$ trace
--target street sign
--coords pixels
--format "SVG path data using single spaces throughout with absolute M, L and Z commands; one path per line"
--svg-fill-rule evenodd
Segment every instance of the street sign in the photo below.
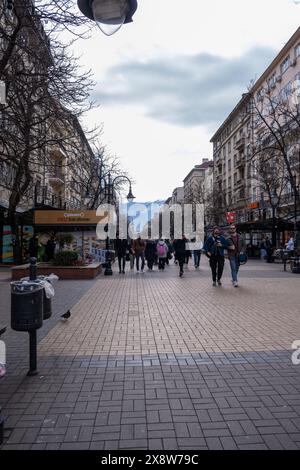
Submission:
M 236 212 L 227 212 L 226 217 L 227 223 L 230 224 L 234 223 L 236 218 Z

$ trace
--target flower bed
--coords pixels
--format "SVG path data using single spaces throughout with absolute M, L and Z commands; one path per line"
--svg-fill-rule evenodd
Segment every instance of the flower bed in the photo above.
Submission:
M 57 266 L 50 263 L 37 263 L 37 275 L 48 275 L 52 273 L 56 274 L 61 280 L 80 279 L 93 279 L 101 273 L 102 269 L 101 264 L 97 262 L 82 266 Z M 16 266 L 11 268 L 12 276 L 12 280 L 18 280 L 24 277 L 29 276 L 29 264 L 23 264 L 25 265 Z

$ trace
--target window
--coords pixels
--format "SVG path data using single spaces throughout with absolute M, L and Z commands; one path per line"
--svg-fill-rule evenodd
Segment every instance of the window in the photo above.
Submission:
M 231 153 L 231 141 L 229 141 L 228 144 L 228 153 Z
M 296 58 L 300 56 L 300 42 L 295 48 L 295 58 Z
M 274 87 L 276 83 L 276 72 L 274 72 L 268 80 L 268 85 L 269 89 L 275 88 Z
M 285 102 L 288 98 L 290 94 L 291 96 L 292 90 L 292 82 L 289 82 L 283 87 L 280 93 L 281 101 Z
M 284 74 L 286 71 L 290 66 L 290 56 L 288 56 L 282 63 L 280 68 L 281 70 L 281 74 Z

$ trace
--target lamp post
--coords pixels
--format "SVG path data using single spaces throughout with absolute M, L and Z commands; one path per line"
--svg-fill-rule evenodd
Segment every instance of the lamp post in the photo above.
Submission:
M 111 193 L 113 197 L 113 195 L 115 182 L 119 179 L 126 179 L 129 183 L 129 191 L 127 197 L 128 202 L 132 202 L 136 198 L 135 197 L 132 192 L 132 188 L 130 179 L 126 176 L 125 175 L 121 175 L 117 176 L 111 181 L 111 176 L 109 172 L 108 176 L 107 193 L 107 203 L 110 204 L 111 198 L 110 200 Z M 109 276 L 107 275 L 112 275 L 113 273 L 111 266 L 111 258 L 109 248 L 110 239 L 109 238 L 109 234 L 107 234 L 106 241 L 106 265 L 104 273 L 104 275 Z M 107 225 L 107 232 L 108 230 L 108 223 Z
M 270 198 L 270 202 L 272 207 L 272 244 L 273 248 L 276 248 L 277 241 L 276 226 L 276 214 L 275 212 L 278 205 L 279 199 L 275 190 L 274 190 Z
M 137 0 L 77 0 L 78 7 L 84 16 L 96 22 L 103 33 L 108 36 L 113 34 L 120 29 L 122 25 L 132 22 L 132 18 L 137 8 Z
M 300 184 L 297 185 L 297 175 L 294 175 L 294 249 L 296 254 L 297 254 L 298 246 L 298 239 L 297 220 L 297 210 L 299 195 L 300 188 Z

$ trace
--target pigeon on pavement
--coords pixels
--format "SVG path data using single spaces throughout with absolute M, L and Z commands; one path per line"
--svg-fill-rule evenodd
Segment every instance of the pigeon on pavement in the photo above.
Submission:
M 62 315 L 61 316 L 62 319 L 64 320 L 68 320 L 70 318 L 71 314 L 70 310 L 67 311 L 67 312 Z

